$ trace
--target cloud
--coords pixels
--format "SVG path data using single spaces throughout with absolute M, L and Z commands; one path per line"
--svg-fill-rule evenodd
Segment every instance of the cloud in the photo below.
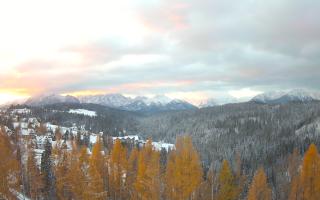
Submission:
M 15 12 L 16 7 L 14 3 L 0 3 L 0 21 L 4 31 L 0 38 L 0 76 L 1 80 L 0 89 L 22 90 L 30 95 L 45 91 L 68 93 L 82 93 L 119 92 L 131 94 L 156 94 L 163 93 L 188 99 L 198 96 L 205 98 L 234 94 L 252 96 L 261 91 L 301 88 L 320 90 L 320 57 L 320 15 L 320 2 L 315 0 L 281 0 L 260 1 L 246 0 L 239 2 L 228 0 L 176 0 L 148 1 L 144 0 L 130 1 L 123 0 L 118 2 L 94 0 L 89 3 L 76 1 L 65 2 L 60 0 L 47 4 L 32 0 Z M 35 4 L 40 9 L 35 9 Z

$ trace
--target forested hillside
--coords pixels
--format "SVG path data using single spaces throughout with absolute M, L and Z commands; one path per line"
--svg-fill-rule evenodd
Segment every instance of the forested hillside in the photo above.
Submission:
M 5 153 L 11 157 L 21 156 L 20 151 L 26 151 L 25 147 L 21 148 L 19 141 L 19 129 L 12 126 L 13 121 L 29 118 L 38 119 L 42 122 L 49 122 L 58 126 L 76 126 L 81 128 L 71 136 L 60 135 L 53 131 L 54 139 L 61 138 L 62 142 L 48 145 L 53 150 L 46 150 L 41 156 L 41 167 L 37 169 L 43 180 L 43 176 L 54 178 L 54 185 L 53 192 L 59 192 L 59 179 L 55 176 L 72 174 L 70 158 L 85 159 L 77 156 L 88 144 L 89 154 L 82 152 L 88 161 L 84 177 L 89 178 L 90 166 L 90 159 L 94 154 L 97 144 L 91 142 L 93 133 L 100 133 L 100 143 L 103 161 L 99 161 L 104 175 L 103 182 L 104 186 L 99 186 L 101 195 L 113 199 L 128 199 L 134 194 L 148 190 L 159 190 L 157 194 L 160 199 L 187 199 L 188 195 L 195 199 L 225 199 L 219 196 L 221 181 L 233 185 L 232 193 L 230 199 L 260 199 L 253 197 L 261 187 L 265 187 L 266 195 L 271 195 L 273 199 L 288 199 L 292 190 L 302 189 L 297 186 L 302 167 L 302 157 L 312 143 L 312 150 L 320 146 L 320 102 L 313 101 L 305 103 L 293 103 L 274 105 L 261 104 L 252 102 L 226 105 L 194 110 L 164 112 L 152 114 L 145 114 L 123 111 L 93 104 L 59 104 L 42 107 L 29 107 L 30 112 L 21 113 L 16 117 L 1 117 L 1 124 L 12 130 L 6 143 L 11 143 L 11 153 Z M 111 144 L 108 138 L 112 136 L 123 136 L 132 134 L 138 135 L 143 138 L 173 143 L 179 138 L 174 151 L 158 151 L 150 146 L 149 151 L 155 152 L 154 157 L 144 158 L 139 157 L 146 147 L 132 143 Z M 173 154 L 183 147 L 180 143 L 184 135 L 189 135 L 188 147 L 181 152 L 181 156 L 192 155 L 197 163 L 193 166 L 198 170 L 193 174 L 188 173 L 188 177 L 175 180 L 165 180 L 166 174 L 172 173 L 169 177 L 181 176 L 173 170 L 178 166 L 193 167 Z M 158 174 L 157 189 L 149 188 L 150 183 L 144 183 L 138 187 L 135 182 L 139 176 L 149 179 L 146 173 Z M 167 187 L 173 188 L 182 181 L 188 185 L 178 185 L 187 191 L 183 198 L 174 194 L 169 194 Z M 71 109 L 85 109 L 90 110 L 96 115 L 92 116 L 67 112 Z M 111 184 L 113 175 L 126 178 L 117 181 L 118 189 L 112 188 Z M 35 140 L 30 140 L 27 144 L 30 159 L 35 157 L 32 150 Z M 118 162 L 117 173 L 110 172 L 109 162 Z M 35 134 L 40 136 L 50 130 L 41 130 L 43 126 L 40 122 L 40 127 L 35 129 Z M 51 162 L 53 168 L 58 167 L 48 174 L 44 174 L 46 165 Z M 18 169 L 21 164 L 19 158 L 17 163 L 12 159 L 12 169 Z M 17 106 L 9 108 L 8 112 L 14 112 L 26 106 Z M 76 194 L 69 188 L 65 195 L 69 197 Z M 160 169 L 155 172 L 148 172 L 154 165 Z M 156 197 L 138 197 L 136 199 L 156 199 Z M 119 152 L 119 157 L 111 154 L 115 151 Z M 57 163 L 60 155 L 64 163 Z M 24 168 L 36 161 L 28 161 Z M 40 188 L 40 196 L 47 195 Z M 195 181 L 193 189 L 187 186 Z M 139 173 L 138 166 L 139 161 L 142 168 Z M 134 162 L 136 166 L 130 166 L 129 162 Z M 26 182 L 25 191 L 30 189 Z M 90 187 L 88 181 L 83 187 Z M 311 155 L 314 160 L 319 156 Z M 70 148 L 71 142 L 75 148 Z M 74 190 L 81 190 L 75 186 Z M 64 184 L 65 176 L 61 184 Z M 249 189 L 255 192 L 250 193 Z M 82 133 L 82 129 L 87 131 Z M 115 150 L 114 145 L 118 146 Z M 192 169 L 183 169 L 189 171 Z

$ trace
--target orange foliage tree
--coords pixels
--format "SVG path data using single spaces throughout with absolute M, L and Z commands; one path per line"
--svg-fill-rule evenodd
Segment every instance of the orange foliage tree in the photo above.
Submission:
M 120 141 L 121 140 L 116 140 L 111 153 L 109 163 L 110 168 L 109 181 L 110 194 L 112 198 L 116 200 L 118 199 L 122 199 L 122 195 L 123 197 L 125 195 L 123 189 L 124 184 L 125 180 L 125 176 L 127 168 L 127 152 L 126 148 L 124 148 Z
M 313 144 L 312 143 L 304 156 L 303 162 L 300 174 L 299 183 L 297 183 L 296 188 L 300 190 L 298 190 L 294 191 L 294 188 L 292 188 L 291 195 L 297 194 L 298 199 L 305 200 L 313 200 L 320 199 L 320 164 L 319 155 L 317 149 L 317 147 Z
M 160 199 L 160 153 L 154 150 L 152 144 L 151 140 L 149 140 L 146 144 L 144 148 L 140 151 L 139 155 L 138 164 L 137 175 L 135 185 L 134 184 L 139 199 L 144 200 L 155 200 Z
M 238 198 L 239 194 L 239 190 L 237 185 L 236 184 L 236 180 L 233 174 L 229 164 L 228 161 L 224 160 L 218 177 L 218 190 L 217 199 L 220 200 L 234 200 Z
M 248 198 L 246 199 L 251 200 L 271 200 L 271 190 L 268 185 L 267 182 L 267 178 L 263 169 L 264 168 L 259 168 L 255 174 L 255 175 L 249 189 Z
M 17 159 L 16 160 L 17 157 L 14 152 L 15 152 L 13 147 L 11 144 L 9 139 L 7 135 L 0 131 L 0 184 L 0 199 L 14 199 L 10 190 L 11 189 L 16 189 L 18 185 L 19 181 L 19 163 Z
M 198 153 L 192 144 L 191 136 L 183 136 L 177 138 L 176 145 L 176 149 L 172 151 L 169 155 L 166 172 L 166 191 L 167 199 L 176 200 L 183 200 L 192 197 L 202 181 L 202 169 Z

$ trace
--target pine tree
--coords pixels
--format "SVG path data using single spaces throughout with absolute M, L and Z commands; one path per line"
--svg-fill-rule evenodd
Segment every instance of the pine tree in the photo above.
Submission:
M 267 178 L 264 172 L 263 168 L 259 168 L 254 177 L 249 189 L 248 196 L 247 200 L 271 200 L 271 190 L 268 185 L 267 182 Z
M 56 198 L 55 183 L 55 178 L 53 172 L 53 167 L 51 155 L 52 151 L 52 147 L 51 143 L 47 138 L 45 144 L 45 149 L 41 157 L 41 172 L 43 179 L 44 189 L 43 187 L 45 198 L 49 200 L 54 199 Z
M 202 169 L 198 153 L 193 147 L 191 137 L 187 136 L 182 137 L 178 137 L 176 144 L 176 149 L 170 152 L 166 172 L 166 194 L 168 199 L 175 200 L 182 200 L 190 198 L 194 193 L 199 186 L 202 181 Z
M 237 186 L 235 182 L 235 178 L 234 175 L 233 175 L 230 167 L 228 161 L 224 160 L 218 177 L 218 190 L 217 199 L 220 200 L 233 200 L 237 199 L 239 195 L 239 191 Z

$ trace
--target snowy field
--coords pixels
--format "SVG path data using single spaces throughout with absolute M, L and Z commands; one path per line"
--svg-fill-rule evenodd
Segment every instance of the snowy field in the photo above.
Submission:
M 69 113 L 78 114 L 80 114 L 88 116 L 93 117 L 97 116 L 95 111 L 93 111 L 82 109 L 71 109 L 70 108 Z

